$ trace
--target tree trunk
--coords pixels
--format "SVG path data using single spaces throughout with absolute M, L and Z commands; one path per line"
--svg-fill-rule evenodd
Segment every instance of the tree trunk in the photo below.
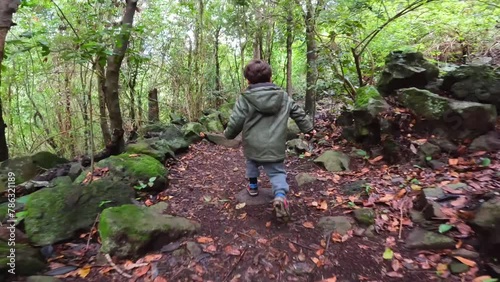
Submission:
M 13 23 L 12 20 L 13 15 L 17 10 L 21 0 L 2 0 L 0 3 L 0 86 L 1 84 L 1 66 L 3 61 L 4 55 L 5 42 L 7 34 L 9 30 Z M 3 107 L 2 102 L 0 96 L 0 162 L 9 159 L 9 154 L 8 147 L 6 137 L 6 129 L 7 127 L 3 118 Z
M 149 90 L 148 101 L 148 122 L 152 124 L 153 123 L 155 123 L 159 121 L 159 113 L 158 96 L 158 92 L 157 88 L 156 88 Z
M 286 40 L 287 59 L 286 68 L 287 69 L 286 76 L 286 90 L 289 95 L 292 95 L 292 62 L 293 48 L 292 50 L 293 38 L 293 13 L 292 9 L 288 9 L 287 21 Z
M 126 0 L 126 7 L 124 15 L 122 19 L 122 25 L 119 37 L 116 44 L 112 55 L 109 56 L 107 60 L 107 66 L 105 78 L 105 90 L 106 104 L 108 109 L 112 134 L 110 143 L 107 144 L 106 151 L 111 155 L 117 155 L 124 151 L 124 134 L 123 123 L 119 100 L 119 78 L 121 65 L 128 46 L 133 20 L 137 6 L 137 0 Z
M 215 81 L 215 85 L 216 89 L 219 93 L 220 95 L 220 92 L 222 89 L 220 73 L 220 69 L 219 52 L 219 45 L 221 26 L 217 27 L 215 35 L 215 66 L 216 70 Z
M 305 19 L 306 27 L 306 37 L 307 59 L 306 89 L 305 105 L 305 109 L 306 113 L 313 117 L 314 117 L 316 109 L 316 84 L 318 76 L 317 64 L 316 59 L 317 59 L 316 50 L 315 25 L 315 17 L 313 13 L 312 5 L 308 5 Z
M 136 94 L 135 88 L 136 88 L 139 63 L 135 62 L 135 66 L 133 66 L 129 61 L 129 67 L 132 71 L 131 76 L 128 82 L 128 84 L 130 92 L 130 118 L 132 125 L 132 130 L 130 133 L 129 140 L 133 140 L 137 139 L 137 131 L 138 129 L 136 117 L 136 106 L 135 102 Z
M 105 147 L 111 140 L 111 135 L 108 124 L 107 117 L 105 98 L 105 72 L 104 68 L 106 63 L 105 59 L 97 56 L 96 63 L 97 82 L 98 88 L 98 95 L 99 111 L 100 115 L 99 116 L 100 126 L 103 137 Z

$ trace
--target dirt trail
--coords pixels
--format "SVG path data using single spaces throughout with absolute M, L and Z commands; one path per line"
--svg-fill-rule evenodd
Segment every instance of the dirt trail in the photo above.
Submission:
M 235 195 L 246 186 L 244 158 L 241 149 L 230 149 L 202 142 L 193 147 L 171 170 L 171 184 L 165 195 L 172 197 L 169 201 L 172 214 L 188 217 L 201 222 L 202 230 L 196 240 L 203 243 L 204 252 L 192 259 L 188 256 L 178 257 L 168 254 L 158 267 L 167 271 L 161 275 L 171 281 L 312 281 L 336 277 L 338 281 L 409 281 L 415 279 L 422 281 L 428 281 L 435 277 L 435 270 L 431 269 L 425 270 L 400 268 L 396 277 L 391 278 L 385 274 L 394 275 L 393 268 L 390 261 L 382 259 L 387 237 L 395 238 L 398 234 L 381 233 L 372 238 L 351 236 L 344 242 L 334 242 L 318 228 L 305 228 L 305 222 L 315 225 L 322 216 L 343 215 L 352 211 L 341 206 L 319 210 L 310 204 L 321 199 L 335 198 L 335 194 L 325 198 L 325 191 L 336 191 L 337 184 L 324 178 L 299 188 L 295 179 L 296 173 L 307 172 L 316 175 L 328 176 L 319 167 L 308 161 L 294 157 L 289 158 L 286 163 L 291 191 L 289 196 L 293 221 L 286 225 L 280 224 L 273 220 L 271 205 L 255 206 L 246 206 L 240 209 L 236 209 Z M 396 243 L 393 249 L 397 256 L 415 261 L 417 254 L 409 252 Z M 270 187 L 268 181 L 264 178 L 261 187 Z

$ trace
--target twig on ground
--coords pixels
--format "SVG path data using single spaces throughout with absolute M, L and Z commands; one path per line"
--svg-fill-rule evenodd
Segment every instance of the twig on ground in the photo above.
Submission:
M 310 250 L 314 252 L 316 251 L 316 250 L 310 247 L 304 245 L 300 243 L 292 241 L 293 240 L 288 239 L 289 243 L 290 241 L 291 243 L 303 248 Z
M 325 252 L 327 252 L 329 247 L 330 242 L 332 233 L 334 232 L 332 231 L 328 232 L 328 233 L 326 237 L 326 241 Z
M 105 256 L 109 264 L 121 275 L 127 278 L 132 278 L 132 276 L 130 274 L 126 273 L 115 264 L 112 260 L 109 254 L 105 254 Z
M 98 213 L 94 222 L 90 230 L 89 235 L 85 249 L 86 250 L 88 250 L 91 238 L 92 238 L 92 230 L 94 229 L 97 222 L 99 218 L 100 214 L 101 213 Z
M 234 264 L 229 272 L 222 281 L 227 281 L 227 280 L 230 276 L 245 254 L 247 250 L 247 248 L 245 248 L 242 252 L 235 264 Z

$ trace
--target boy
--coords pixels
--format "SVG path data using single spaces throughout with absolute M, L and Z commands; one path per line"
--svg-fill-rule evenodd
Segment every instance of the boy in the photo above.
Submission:
M 272 70 L 269 64 L 261 60 L 253 60 L 244 68 L 244 76 L 247 80 L 249 85 L 236 102 L 227 127 L 224 132 L 226 138 L 233 139 L 242 131 L 244 154 L 247 159 L 246 164 L 246 175 L 249 181 L 247 191 L 252 196 L 258 196 L 258 188 L 259 166 L 263 167 L 271 182 L 274 195 L 273 206 L 277 220 L 288 221 L 290 216 L 286 195 L 289 191 L 289 186 L 286 180 L 286 175 L 284 163 L 285 156 L 288 118 L 294 119 L 300 129 L 304 134 L 313 131 L 313 126 L 305 113 L 286 92 L 271 82 Z

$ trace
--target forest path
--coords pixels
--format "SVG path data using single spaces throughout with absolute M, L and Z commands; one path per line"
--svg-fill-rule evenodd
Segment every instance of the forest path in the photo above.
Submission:
M 158 267 L 159 274 L 171 281 L 318 281 L 330 278 L 335 281 L 409 281 L 415 279 L 428 282 L 435 274 L 435 270 L 410 269 L 412 264 L 419 264 L 417 254 L 404 249 L 402 241 L 398 242 L 398 233 L 382 231 L 371 238 L 356 235 L 351 231 L 345 236 L 334 241 L 317 226 L 320 217 L 350 215 L 352 209 L 346 208 L 348 199 L 357 202 L 355 198 L 339 194 L 337 189 L 341 183 L 356 179 L 360 176 L 381 178 L 379 170 L 362 169 L 340 176 L 326 172 L 310 161 L 290 156 L 286 161 L 289 182 L 291 191 L 288 198 L 291 206 L 292 220 L 289 224 L 280 224 L 274 220 L 270 204 L 242 207 L 234 197 L 245 188 L 245 160 L 241 148 L 232 149 L 200 141 L 171 168 L 171 183 L 164 196 L 169 196 L 170 214 L 191 218 L 201 223 L 202 229 L 194 238 L 186 238 L 183 242 L 191 241 L 185 256 L 173 251 L 164 256 Z M 320 179 L 299 187 L 295 179 L 296 174 L 306 172 Z M 390 246 L 398 260 L 383 260 L 384 246 Z M 270 188 L 270 184 L 262 171 L 262 189 Z M 314 202 L 320 203 L 326 199 L 328 207 L 320 210 Z M 334 208 L 333 199 L 344 202 Z M 407 268 L 398 263 L 406 262 Z

